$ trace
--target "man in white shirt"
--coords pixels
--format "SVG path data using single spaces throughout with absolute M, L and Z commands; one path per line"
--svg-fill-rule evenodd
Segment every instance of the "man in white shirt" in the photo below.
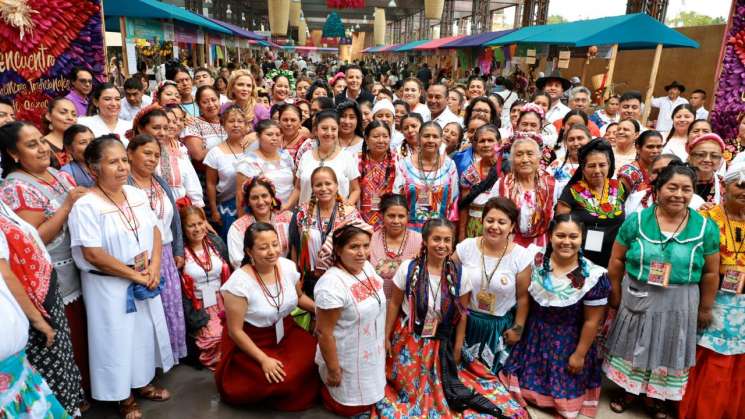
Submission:
M 633 119 L 639 124 L 641 133 L 647 130 L 641 122 L 642 104 L 641 93 L 638 91 L 627 91 L 619 98 L 619 106 L 620 120 Z
M 204 67 L 200 67 L 195 70 L 194 75 L 194 84 L 197 89 L 205 85 L 214 86 L 214 82 L 215 80 L 212 73 L 209 69 Z M 220 104 L 222 105 L 230 101 L 225 95 L 221 94 L 220 93 Z
M 660 132 L 669 132 L 672 128 L 672 112 L 679 105 L 689 103 L 686 99 L 679 95 L 685 91 L 685 86 L 684 86 L 674 81 L 665 87 L 665 91 L 667 92 L 667 96 L 653 98 L 651 102 L 651 106 L 660 109 L 655 127 L 655 129 Z
M 510 110 L 513 103 L 519 98 L 516 92 L 512 91 L 513 86 L 512 81 L 504 77 L 498 77 L 495 82 L 496 86 L 497 86 L 496 93 L 502 97 L 503 101 L 502 111 L 500 116 L 502 128 L 510 125 Z M 498 85 L 503 88 L 499 90 Z
M 131 77 L 125 81 L 124 86 L 125 99 L 121 101 L 121 109 L 119 118 L 128 121 L 132 121 L 138 112 L 144 107 L 149 106 L 152 102 L 152 98 L 144 94 L 144 87 L 139 77 Z
M 567 91 L 571 86 L 570 81 L 560 76 L 558 72 L 551 73 L 551 75 L 539 78 L 536 82 L 537 91 L 544 91 L 549 97 L 551 101 L 549 109 L 545 116 L 546 122 L 553 123 L 554 121 L 562 119 L 571 109 L 560 101 L 566 89 Z
M 707 95 L 705 91 L 701 89 L 695 89 L 691 94 L 689 101 L 690 105 L 696 110 L 695 118 L 708 120 L 709 111 L 704 108 Z
M 448 93 L 447 86 L 438 83 L 430 85 L 427 91 L 427 105 L 431 114 L 431 120 L 437 122 L 440 127 L 444 129 L 447 124 L 452 122 L 456 122 L 462 126 L 463 122 L 461 118 L 454 114 L 447 105 Z

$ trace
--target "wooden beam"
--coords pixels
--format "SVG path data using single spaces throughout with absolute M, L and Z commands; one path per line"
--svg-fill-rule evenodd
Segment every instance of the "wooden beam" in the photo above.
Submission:
M 120 27 L 122 54 L 122 71 L 126 78 L 130 76 L 128 63 L 129 63 L 127 47 L 126 38 L 126 19 L 123 15 L 120 19 Z M 136 57 L 132 57 L 132 58 L 136 60 Z M 108 62 L 107 67 L 108 69 Z
M 653 94 L 661 56 L 663 45 L 659 43 L 656 48 L 648 85 L 644 103 L 644 111 L 642 117 L 642 126 L 645 126 L 648 118 L 651 111 L 651 102 Z
M 612 87 L 615 65 L 618 53 L 618 44 L 614 44 L 611 49 L 611 55 L 607 70 L 607 77 L 605 85 L 605 89 L 613 88 Z M 605 104 L 605 91 L 604 89 L 601 99 L 601 104 Z

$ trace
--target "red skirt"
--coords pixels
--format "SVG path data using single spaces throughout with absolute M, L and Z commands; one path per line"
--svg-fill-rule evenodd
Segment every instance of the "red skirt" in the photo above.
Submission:
M 321 384 L 314 358 L 317 341 L 314 337 L 297 325 L 291 315 L 283 319 L 285 335 L 280 344 L 276 344 L 275 327 L 259 328 L 244 322 L 244 330 L 256 345 L 269 356 L 282 362 L 286 376 L 282 383 L 268 383 L 259 363 L 235 345 L 228 333 L 227 326 L 223 331 L 221 346 L 222 357 L 215 371 L 216 384 L 222 400 L 230 404 L 250 404 L 261 403 L 274 409 L 284 411 L 297 411 L 306 410 L 314 406 L 317 400 Z
M 691 368 L 688 381 L 683 399 L 680 404 L 679 419 L 720 419 L 725 418 L 738 419 L 745 418 L 745 354 L 735 355 L 722 355 L 702 346 L 697 346 L 696 361 L 695 367 Z
M 82 381 L 81 384 L 87 396 L 90 397 L 90 374 L 87 331 L 87 323 L 85 307 L 82 296 L 64 306 L 65 313 L 70 331 L 74 359 L 81 374 Z

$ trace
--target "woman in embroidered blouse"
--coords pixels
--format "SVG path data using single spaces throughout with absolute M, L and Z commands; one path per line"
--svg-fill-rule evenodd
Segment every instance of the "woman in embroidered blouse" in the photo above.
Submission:
M 712 322 L 709 327 L 699 332 L 696 353 L 696 365 L 692 368 L 678 417 L 684 419 L 745 418 L 745 405 L 740 401 L 745 400 L 745 299 L 743 273 L 745 269 L 745 256 L 741 250 L 745 238 L 742 233 L 745 229 L 745 199 L 745 162 L 736 162 L 729 167 L 724 178 L 724 203 L 701 213 L 716 223 L 720 232 L 720 245 L 719 286 L 712 309 Z
M 722 198 L 721 179 L 717 172 L 722 164 L 725 145 L 722 139 L 717 134 L 711 133 L 696 137 L 687 143 L 686 150 L 688 153 L 688 164 L 695 169 L 697 181 L 695 185 L 695 193 L 702 198 L 708 204 L 720 204 Z
M 323 111 L 316 114 L 314 118 L 314 134 L 318 140 L 310 140 L 317 143 L 317 147 L 304 153 L 297 161 L 296 183 L 295 187 L 300 191 L 299 204 L 307 203 L 310 199 L 312 194 L 311 175 L 317 167 L 329 167 L 334 171 L 338 181 L 339 193 L 348 205 L 356 205 L 360 195 L 359 176 L 359 166 L 356 156 L 340 147 L 338 141 L 338 114 L 334 111 Z
M 419 148 L 419 134 L 424 121 L 419 113 L 409 113 L 401 118 L 401 132 L 403 137 L 403 141 L 397 151 L 400 158 L 404 158 L 416 154 Z
M 569 181 L 576 172 L 579 165 L 578 153 L 580 148 L 592 140 L 592 135 L 586 125 L 579 123 L 573 125 L 569 128 L 564 130 L 564 138 L 561 140 L 566 150 L 564 158 L 558 158 L 549 164 L 546 170 L 555 180 L 555 199 L 558 199 Z
M 246 203 L 243 192 L 246 182 L 252 178 L 260 176 L 271 177 L 276 193 L 276 198 L 283 209 L 287 210 L 295 207 L 300 194 L 299 190 L 295 186 L 295 173 L 296 167 L 293 159 L 288 151 L 281 148 L 281 133 L 279 124 L 271 120 L 264 120 L 257 125 L 256 130 L 258 137 L 258 148 L 247 152 L 244 158 L 236 164 L 236 202 L 239 217 L 245 214 Z
M 712 307 L 717 289 L 719 265 L 719 233 L 716 223 L 687 208 L 694 192 L 695 172 L 682 164 L 670 163 L 658 176 L 654 184 L 656 204 L 627 218 L 619 232 L 614 243 L 608 270 L 612 286 L 610 305 L 618 308 L 618 313 L 608 335 L 606 344 L 608 352 L 603 368 L 608 378 L 626 390 L 625 395 L 611 402 L 611 410 L 621 413 L 640 395 L 645 394 L 647 398 L 646 404 L 657 417 L 668 417 L 668 411 L 663 400 L 681 401 L 690 370 L 695 362 L 696 327 L 708 327 L 712 319 Z
M 43 140 L 40 132 L 29 122 L 12 122 L 3 126 L 0 132 L 0 150 L 3 182 L 0 188 L 0 198 L 22 219 L 36 228 L 48 251 L 57 276 L 58 285 L 64 307 L 64 313 L 69 323 L 77 363 L 82 366 L 87 386 L 88 382 L 86 326 L 85 317 L 85 307 L 81 297 L 80 273 L 73 262 L 69 231 L 67 225 L 68 217 L 75 202 L 89 191 L 85 188 L 77 187 L 72 177 L 51 167 L 49 158 L 51 151 L 47 142 Z
M 174 364 L 162 302 L 159 294 L 162 287 L 160 266 L 161 242 L 157 216 L 153 213 L 146 193 L 126 184 L 129 174 L 127 155 L 121 143 L 113 139 L 96 139 L 86 149 L 85 158 L 96 179 L 96 187 L 76 202 L 70 214 L 69 224 L 75 262 L 82 272 L 82 290 L 86 305 L 91 373 L 92 399 L 104 401 L 120 401 L 120 413 L 127 418 L 143 416 L 131 391 L 140 397 L 158 401 L 170 399 L 170 392 L 151 384 L 157 367 L 167 372 Z
M 220 359 L 220 345 L 223 329 L 220 313 L 224 312 L 223 300 L 219 290 L 230 274 L 230 267 L 208 235 L 208 223 L 203 210 L 198 207 L 191 206 L 180 209 L 180 219 L 184 237 L 185 263 L 181 270 L 182 289 L 186 308 L 190 305 L 193 312 L 200 315 L 198 323 L 185 307 L 187 323 L 188 339 L 192 340 L 198 349 L 198 359 L 201 364 L 213 371 Z
M 543 407 L 553 408 L 560 417 L 575 418 L 579 415 L 595 417 L 600 396 L 602 371 L 595 338 L 604 318 L 610 286 L 606 270 L 582 256 L 582 247 L 584 227 L 580 219 L 570 214 L 559 214 L 552 222 L 548 232 L 550 239 L 544 254 L 536 254 L 528 287 L 530 310 L 522 337 L 513 348 L 500 377 L 509 387 L 514 396 L 524 405 L 528 403 Z
M 453 160 L 458 168 L 461 201 L 459 205 L 459 218 L 458 237 L 460 242 L 467 237 L 475 237 L 480 235 L 482 231 L 481 223 L 482 219 L 481 209 L 489 197 L 489 190 L 493 183 L 487 187 L 483 185 L 477 188 L 481 183 L 486 181 L 497 160 L 497 153 L 501 139 L 498 127 L 492 124 L 486 124 L 475 131 L 470 147 L 454 156 Z
M 404 260 L 414 258 L 418 253 L 421 247 L 421 234 L 407 227 L 408 215 L 408 205 L 404 197 L 398 194 L 386 194 L 381 197 L 380 206 L 381 225 L 372 235 L 370 246 L 370 262 L 383 280 L 383 285 L 386 297 L 390 299 L 391 291 L 393 286 L 392 279 L 397 269 Z
M 654 130 L 646 130 L 639 135 L 635 141 L 636 151 L 636 160 L 619 168 L 618 173 L 618 178 L 624 186 L 624 190 L 629 194 L 650 188 L 649 172 L 653 162 L 661 153 L 663 147 L 661 134 Z
M 172 191 L 177 202 L 181 205 L 194 205 L 204 207 L 202 188 L 193 166 L 188 156 L 188 151 L 179 141 L 177 136 L 178 114 L 184 112 L 179 108 L 165 110 L 156 105 L 151 105 L 140 110 L 132 121 L 133 125 L 131 136 L 142 134 L 150 135 L 156 139 L 161 146 L 160 162 L 156 169 L 156 173 L 165 179 Z
M 341 227 L 333 233 L 334 266 L 330 267 L 319 280 L 314 291 L 316 306 L 318 346 L 315 359 L 324 385 L 321 392 L 325 408 L 340 416 L 356 416 L 370 411 L 373 405 L 383 397 L 385 385 L 385 350 L 384 339 L 386 308 L 386 299 L 383 289 L 383 281 L 368 260 L 370 253 L 370 226 L 360 222 Z
M 691 124 L 695 120 L 696 110 L 690 104 L 686 103 L 679 105 L 674 108 L 672 113 L 673 129 L 666 134 L 663 152 L 675 154 L 684 161 L 688 158 L 687 144 L 688 142 L 688 130 Z
M 258 102 L 255 79 L 248 70 L 238 69 L 232 72 L 228 81 L 227 90 L 227 97 L 231 100 L 233 104 L 238 106 L 243 110 L 250 132 L 261 121 L 269 118 L 268 108 Z M 229 105 L 223 107 L 226 109 Z
M 182 141 L 188 151 L 189 156 L 194 163 L 196 171 L 203 174 L 204 168 L 202 163 L 208 152 L 214 147 L 225 141 L 227 134 L 222 125 L 220 119 L 220 105 L 219 94 L 215 88 L 209 85 L 205 85 L 198 88 L 195 96 L 195 100 L 199 108 L 199 116 L 194 118 L 192 122 L 187 124 Z
M 162 242 L 160 263 L 162 288 L 161 293 L 161 298 L 166 317 L 172 352 L 176 361 L 187 356 L 186 333 L 182 299 L 181 283 L 178 271 L 184 265 L 184 249 L 181 226 L 175 200 L 172 193 L 165 180 L 154 173 L 160 158 L 161 146 L 156 139 L 148 135 L 138 135 L 131 139 L 127 148 L 127 154 L 130 165 L 130 176 L 128 184 L 137 188 L 146 193 L 150 207 L 156 216 Z
M 514 242 L 526 247 L 531 243 L 541 247 L 546 245 L 546 234 L 550 220 L 553 218 L 554 211 L 553 207 L 555 186 L 553 178 L 540 168 L 539 160 L 541 155 L 541 137 L 536 134 L 517 132 L 510 141 L 502 145 L 502 150 L 509 146 L 509 155 L 511 171 L 502 177 L 495 183 L 490 192 L 490 197 L 501 196 L 510 198 L 520 210 L 519 221 L 515 230 Z
M 92 131 L 89 128 L 79 124 L 75 124 L 66 129 L 63 137 L 63 141 L 65 150 L 69 157 L 67 164 L 63 166 L 60 170 L 67 173 L 72 176 L 78 186 L 87 187 L 93 186 L 94 181 L 89 170 L 85 164 L 83 155 L 86 147 L 95 138 Z
M 385 398 L 376 405 L 376 412 L 381 418 L 421 416 L 426 411 L 428 416 L 450 417 L 462 412 L 464 418 L 507 417 L 516 418 L 527 417 L 527 412 L 520 408 L 500 382 L 463 347 L 466 328 L 466 308 L 470 302 L 471 283 L 460 275 L 456 265 L 450 256 L 456 238 L 454 224 L 438 217 L 426 222 L 422 230 L 423 243 L 419 256 L 403 262 L 395 274 L 385 322 L 385 342 L 388 359 L 386 367 L 387 385 L 385 389 Z
M 270 224 L 259 222 L 252 225 L 246 232 L 244 242 L 245 255 L 241 268 L 235 271 L 221 288 L 225 309 L 227 331 L 224 335 L 221 344 L 222 354 L 215 373 L 216 384 L 222 400 L 231 404 L 263 404 L 282 411 L 299 411 L 308 409 L 314 405 L 318 397 L 319 383 L 313 356 L 316 344 L 315 338 L 297 325 L 290 313 L 298 307 L 311 312 L 315 309 L 315 304 L 301 289 L 302 283 L 294 263 L 282 257 L 280 243 L 275 230 Z
M 527 291 L 531 272 L 529 267 L 534 251 L 512 242 L 510 237 L 518 221 L 519 211 L 513 202 L 506 197 L 490 198 L 484 205 L 482 219 L 484 230 L 482 236 L 466 239 L 457 244 L 453 259 L 462 266 L 462 277 L 471 283 L 473 289 L 468 307 L 469 311 L 464 347 L 482 362 L 495 374 L 501 369 L 509 354 L 510 347 L 519 341 L 528 313 L 529 303 Z
M 51 150 L 52 167 L 59 169 L 70 161 L 70 156 L 66 153 L 64 145 L 64 132 L 71 126 L 77 123 L 77 112 L 75 106 L 69 99 L 60 96 L 48 102 L 47 111 L 42 120 L 43 128 L 46 133 L 43 139 L 48 143 Z
M 312 292 L 317 279 L 332 265 L 331 240 L 331 233 L 343 224 L 362 219 L 356 207 L 345 203 L 339 192 L 339 184 L 336 173 L 330 166 L 320 166 L 313 170 L 310 177 L 310 183 L 312 191 L 311 197 L 308 203 L 301 204 L 294 215 L 289 228 L 290 256 L 298 265 L 304 282 L 303 286 L 307 293 Z
M 302 154 L 300 149 L 311 136 L 310 132 L 301 126 L 302 114 L 300 110 L 293 104 L 286 103 L 279 106 L 277 110 L 279 119 L 278 121 L 282 135 L 281 144 L 282 149 L 288 151 L 294 162 L 298 162 Z
M 210 221 L 218 227 L 218 233 L 222 239 L 226 241 L 227 231 L 237 217 L 236 196 L 237 183 L 236 178 L 236 165 L 245 157 L 247 146 L 244 137 L 248 129 L 248 121 L 240 107 L 232 106 L 224 111 L 221 115 L 222 124 L 227 134 L 226 141 L 209 150 L 204 159 L 205 172 L 206 176 L 205 188 L 210 210 Z
M 419 232 L 425 221 L 431 218 L 445 218 L 455 222 L 458 217 L 458 206 L 459 190 L 457 169 L 455 163 L 448 157 L 439 152 L 442 142 L 442 130 L 436 122 L 431 121 L 424 124 L 420 130 L 420 147 L 417 153 L 398 161 L 393 191 L 406 197 L 410 211 L 409 218 L 409 226 Z
M 228 231 L 227 238 L 228 251 L 231 265 L 236 269 L 240 268 L 244 254 L 243 241 L 247 228 L 256 222 L 262 222 L 273 225 L 278 235 L 281 246 L 283 257 L 288 257 L 289 245 L 289 237 L 288 228 L 293 212 L 280 209 L 280 202 L 276 194 L 275 184 L 265 176 L 260 174 L 247 180 L 243 185 L 245 200 L 244 214 L 231 225 Z
M 356 102 L 352 101 L 345 101 L 338 105 L 336 110 L 339 115 L 339 143 L 342 149 L 352 152 L 355 155 L 361 152 L 364 141 L 362 123 L 362 114 Z
M 637 149 L 635 145 L 640 132 L 640 126 L 637 120 L 630 119 L 626 119 L 619 122 L 615 141 L 612 147 L 614 155 L 615 164 L 615 168 L 618 169 L 637 160 Z
M 607 266 L 608 258 L 617 232 L 624 220 L 624 201 L 626 194 L 624 187 L 617 179 L 612 179 L 614 164 L 613 153 L 610 145 L 602 139 L 596 139 L 579 149 L 579 167 L 568 183 L 558 200 L 556 214 L 571 214 L 579 219 L 588 229 L 586 235 L 583 249 L 584 255 L 594 263 L 601 266 Z
M 390 127 L 379 121 L 372 121 L 365 130 L 365 141 L 359 154 L 360 190 L 359 209 L 364 220 L 375 228 L 380 227 L 382 223 L 382 216 L 380 209 L 382 196 L 392 191 L 398 158 L 397 154 L 390 149 Z

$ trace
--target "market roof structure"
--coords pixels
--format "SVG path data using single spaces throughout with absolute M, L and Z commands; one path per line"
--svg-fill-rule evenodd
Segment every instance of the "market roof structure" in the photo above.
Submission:
M 194 25 L 220 33 L 227 34 L 234 34 L 231 30 L 213 22 L 202 16 L 173 5 L 155 0 L 109 0 L 103 2 L 104 8 L 104 14 L 107 18 L 111 17 L 123 17 L 149 19 L 171 19 L 177 21 Z M 111 26 L 119 26 L 117 25 L 110 25 L 111 20 L 107 19 L 107 30 L 117 30 Z
M 492 40 L 483 44 L 484 47 L 517 44 L 544 44 L 577 47 L 584 47 L 596 45 L 617 45 L 620 50 L 655 49 L 659 43 L 666 48 L 686 47 L 691 48 L 698 48 L 699 44 L 695 41 L 646 14 L 642 13 L 633 14 L 547 25 L 523 27 L 507 35 Z
M 232 32 L 236 36 L 252 40 L 266 40 L 266 37 L 260 35 L 252 31 L 247 30 L 232 24 L 208 17 L 204 17 L 214 23 L 224 27 Z
M 459 39 L 453 40 L 445 44 L 439 47 L 445 49 L 466 48 L 475 48 L 483 46 L 486 43 L 505 36 L 514 32 L 516 29 L 510 29 L 506 30 L 489 32 L 466 36 Z
M 420 45 L 414 47 L 413 50 L 419 51 L 422 50 L 432 50 L 440 48 L 443 45 L 456 40 L 460 39 L 464 37 L 464 35 L 458 35 L 454 36 L 444 38 L 435 39 Z
M 389 51 L 394 52 L 406 52 L 414 50 L 415 47 L 422 45 L 429 42 L 431 40 L 426 39 L 424 40 L 418 40 L 405 43 L 394 48 Z

